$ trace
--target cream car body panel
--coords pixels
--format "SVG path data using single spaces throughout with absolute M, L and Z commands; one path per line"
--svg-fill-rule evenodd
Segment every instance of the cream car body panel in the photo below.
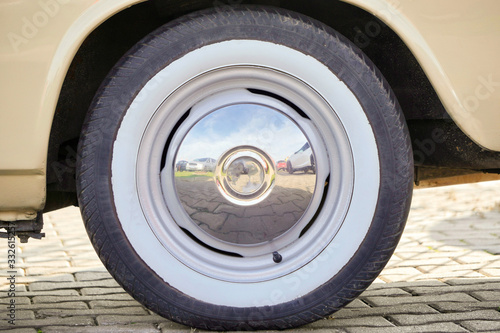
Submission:
M 497 61 L 500 50 L 500 2 L 496 0 L 460 0 L 344 0 L 347 2 L 364 9 L 378 17 L 394 30 L 407 45 L 421 65 L 449 114 L 463 131 L 479 145 L 491 150 L 500 151 L 500 66 Z
M 108 18 L 118 12 L 144 0 L 5 0 L 0 3 L 0 109 L 0 220 L 9 221 L 32 218 L 37 211 L 42 210 L 45 202 L 45 178 L 47 149 L 52 121 L 60 90 L 68 68 L 75 54 L 87 35 Z M 398 34 L 414 54 L 429 78 L 445 107 L 458 126 L 478 144 L 488 149 L 500 151 L 500 68 L 497 64 L 497 57 L 500 52 L 500 3 L 496 0 L 483 0 L 479 3 L 473 0 L 343 0 L 348 3 L 360 7 L 380 18 Z
M 47 148 L 52 121 L 60 90 L 68 68 L 74 55 L 87 35 L 110 16 L 129 6 L 143 1 L 139 0 L 47 0 L 35 1 L 31 0 L 17 1 L 8 0 L 0 2 L 0 70 L 0 120 L 0 220 L 8 221 L 29 219 L 44 207 L 45 199 L 45 179 Z

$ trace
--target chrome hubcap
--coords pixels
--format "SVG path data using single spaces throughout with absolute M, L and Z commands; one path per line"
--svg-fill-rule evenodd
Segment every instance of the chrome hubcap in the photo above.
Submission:
M 188 129 L 177 151 L 176 160 L 216 156 L 217 161 L 213 177 L 211 172 L 199 172 L 187 175 L 178 172 L 175 174 L 176 194 L 190 220 L 189 231 L 198 238 L 210 242 L 210 246 L 221 248 L 221 241 L 234 244 L 256 244 L 273 241 L 289 230 L 301 219 L 308 207 L 314 192 L 316 177 L 312 175 L 296 179 L 284 179 L 290 177 L 285 173 L 277 173 L 275 161 L 289 156 L 307 140 L 301 129 L 285 112 L 270 106 L 256 103 L 240 103 L 222 107 L 202 116 L 200 120 Z M 241 98 L 252 99 L 251 93 L 236 90 L 231 93 Z M 207 238 L 205 234 L 210 235 L 212 239 Z
M 188 82 L 166 98 L 152 119 L 142 141 L 138 161 L 138 189 L 141 203 L 150 227 L 167 250 L 185 265 L 207 276 L 227 281 L 244 282 L 269 280 L 295 271 L 317 255 L 330 242 L 341 225 L 350 199 L 353 179 L 351 154 L 347 137 L 340 122 L 331 108 L 315 91 L 293 76 L 263 67 L 229 66 L 200 75 Z M 291 175 L 285 170 L 277 171 L 276 160 L 287 160 L 299 171 Z M 191 169 L 191 163 L 186 164 L 186 171 L 180 171 L 180 161 L 195 161 L 198 166 Z M 328 199 L 328 207 L 323 206 Z

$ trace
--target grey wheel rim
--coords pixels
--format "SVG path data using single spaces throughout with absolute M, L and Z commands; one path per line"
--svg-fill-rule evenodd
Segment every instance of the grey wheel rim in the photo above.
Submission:
M 184 264 L 205 275 L 232 282 L 255 282 L 276 278 L 293 272 L 309 262 L 331 241 L 340 227 L 349 205 L 353 183 L 352 156 L 348 139 L 335 113 L 319 94 L 299 79 L 288 74 L 264 67 L 234 65 L 203 73 L 187 82 L 168 96 L 152 118 L 141 143 L 137 167 L 137 184 L 141 204 L 149 225 L 165 248 Z M 313 152 L 315 173 L 290 175 L 276 171 L 275 161 L 293 153 L 289 138 L 276 139 L 281 133 L 276 128 L 287 128 L 301 144 L 308 142 Z M 217 161 L 213 172 L 200 172 L 187 177 L 175 172 L 175 163 L 181 159 L 191 159 L 196 157 L 211 158 Z M 266 124 L 259 126 L 259 119 L 270 119 Z M 239 139 L 233 137 L 234 132 L 240 132 Z M 240 135 L 254 131 L 254 136 Z

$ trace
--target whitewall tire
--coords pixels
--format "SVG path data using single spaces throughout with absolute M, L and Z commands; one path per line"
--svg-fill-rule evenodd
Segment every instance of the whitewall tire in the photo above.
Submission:
M 80 206 L 92 242 L 107 268 L 122 286 L 148 308 L 174 321 L 205 329 L 282 329 L 298 326 L 326 316 L 350 302 L 370 284 L 388 261 L 402 232 L 409 208 L 412 185 L 412 163 L 410 143 L 402 114 L 392 92 L 379 72 L 351 43 L 331 29 L 303 16 L 281 10 L 253 7 L 198 12 L 169 23 L 149 35 L 118 62 L 96 95 L 82 132 L 78 165 L 78 185 Z M 293 154 L 306 141 L 312 147 L 314 173 L 277 173 L 275 162 Z M 217 161 L 203 171 L 175 172 L 179 160 Z

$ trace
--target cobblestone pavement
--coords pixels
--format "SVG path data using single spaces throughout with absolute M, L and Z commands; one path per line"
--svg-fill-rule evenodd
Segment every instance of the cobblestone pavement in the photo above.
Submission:
M 374 284 L 350 305 L 328 318 L 292 331 L 297 332 L 345 332 L 349 333 L 402 332 L 500 332 L 500 182 L 487 183 L 430 189 L 416 190 L 408 223 L 401 241 L 392 259 Z M 8 289 L 7 258 L 7 242 L 3 238 L 1 245 L 4 259 L 0 263 L 2 282 L 0 289 L 0 329 L 15 332 L 188 332 L 200 331 L 173 323 L 149 312 L 122 290 L 107 273 L 95 254 L 88 240 L 76 207 L 45 214 L 45 230 L 47 237 L 41 241 L 31 240 L 26 244 L 18 244 L 16 283 L 16 329 L 7 322 Z

